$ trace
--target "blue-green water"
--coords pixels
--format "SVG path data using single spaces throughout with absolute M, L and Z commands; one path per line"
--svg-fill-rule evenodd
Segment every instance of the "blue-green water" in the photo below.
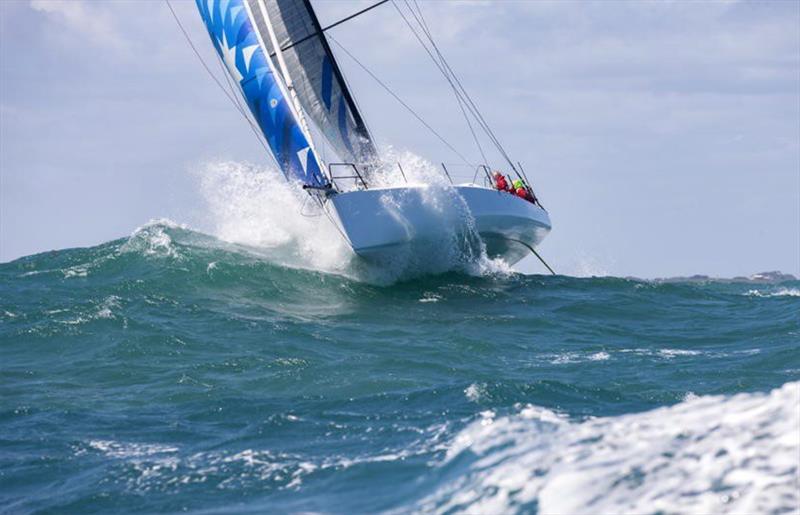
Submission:
M 800 441 L 800 282 L 653 281 L 490 274 L 429 276 L 388 285 L 373 285 L 342 276 L 279 266 L 252 253 L 184 229 L 156 224 L 127 238 L 91 248 L 44 253 L 0 265 L 0 512 L 307 511 L 351 513 L 381 511 L 498 512 L 797 512 Z

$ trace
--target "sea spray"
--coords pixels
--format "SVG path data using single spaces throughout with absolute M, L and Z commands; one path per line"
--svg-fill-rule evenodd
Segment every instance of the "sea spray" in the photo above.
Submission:
M 347 243 L 326 218 L 316 211 L 313 216 L 303 216 L 304 206 L 311 200 L 306 194 L 286 181 L 281 173 L 273 167 L 260 167 L 250 164 L 234 162 L 216 162 L 205 164 L 199 172 L 201 193 L 207 207 L 204 223 L 220 239 L 249 246 L 255 249 L 262 249 L 267 257 L 286 265 L 332 272 L 344 272 L 353 258 Z

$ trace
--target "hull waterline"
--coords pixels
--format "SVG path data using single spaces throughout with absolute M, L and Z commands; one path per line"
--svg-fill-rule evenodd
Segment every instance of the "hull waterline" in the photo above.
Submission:
M 512 265 L 530 253 L 528 246 L 536 248 L 551 230 L 550 218 L 544 209 L 508 193 L 471 184 L 444 188 L 425 185 L 373 189 L 340 193 L 331 197 L 332 210 L 356 254 L 371 262 L 390 262 L 398 252 L 418 248 L 423 249 L 435 246 L 458 231 L 477 233 L 485 245 L 487 254 L 490 258 L 500 258 Z

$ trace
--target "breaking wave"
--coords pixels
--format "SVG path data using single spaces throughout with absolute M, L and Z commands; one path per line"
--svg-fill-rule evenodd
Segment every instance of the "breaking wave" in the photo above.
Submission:
M 730 397 L 692 395 L 678 405 L 641 413 L 575 422 L 556 412 L 532 405 L 522 406 L 516 414 L 498 417 L 490 410 L 457 434 L 443 459 L 437 466 L 438 483 L 434 492 L 415 504 L 415 509 L 425 512 L 505 513 L 534 511 L 544 514 L 577 513 L 799 513 L 800 504 L 800 382 L 791 382 L 767 394 L 741 394 Z M 481 388 L 471 387 L 465 394 L 474 401 Z

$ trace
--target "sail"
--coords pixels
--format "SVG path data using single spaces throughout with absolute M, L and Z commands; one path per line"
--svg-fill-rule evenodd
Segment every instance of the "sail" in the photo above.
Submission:
M 322 186 L 327 183 L 308 135 L 299 124 L 298 114 L 294 109 L 261 39 L 255 30 L 245 0 L 196 0 L 197 6 L 215 48 L 221 57 L 230 75 L 239 87 L 250 111 L 264 136 L 272 152 L 287 178 L 300 180 L 305 185 Z
M 341 159 L 355 163 L 373 162 L 377 156 L 373 141 L 354 101 L 313 10 L 309 0 L 245 0 L 249 4 L 256 26 L 262 35 L 267 33 L 265 14 L 272 26 L 292 83 L 302 108 L 329 142 Z M 262 36 L 271 56 L 280 50 L 271 46 L 270 39 Z

